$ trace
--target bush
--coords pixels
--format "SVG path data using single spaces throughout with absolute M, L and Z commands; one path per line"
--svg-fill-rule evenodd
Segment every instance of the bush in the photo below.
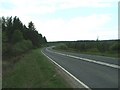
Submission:
M 116 42 L 117 43 L 112 44 L 110 48 L 110 51 L 119 51 L 120 49 L 120 43 Z
M 67 50 L 68 48 L 66 44 L 62 43 L 57 46 L 55 47 L 58 49 L 62 49 Z
M 6 53 L 7 52 L 9 48 L 8 49 L 8 44 L 6 43 L 2 43 L 2 54 Z
M 79 46 L 79 50 L 82 51 L 86 51 L 87 50 L 86 45 L 87 47 L 86 43 L 81 43 Z
M 107 51 L 109 51 L 110 44 L 109 44 L 106 42 L 99 42 L 97 46 L 97 48 L 99 51 L 99 52 L 103 53 Z
M 2 43 L 2 57 L 3 59 L 11 56 L 11 45 L 8 43 Z
M 22 32 L 19 31 L 21 30 L 15 30 L 12 36 L 12 41 L 14 44 L 23 40 L 23 36 Z
M 12 48 L 12 53 L 13 55 L 17 55 L 22 53 L 32 48 L 33 46 L 31 41 L 29 40 L 23 40 L 23 41 L 16 43 Z

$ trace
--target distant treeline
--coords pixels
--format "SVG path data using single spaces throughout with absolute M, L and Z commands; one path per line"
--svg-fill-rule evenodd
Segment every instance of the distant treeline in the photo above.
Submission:
M 110 40 L 112 41 L 108 40 L 102 41 L 96 40 L 98 41 L 78 41 L 69 43 L 69 42 L 66 44 L 69 48 L 73 48 L 81 51 L 94 50 L 98 50 L 100 52 L 105 52 L 108 51 L 106 52 L 110 51 L 114 51 L 115 52 L 119 50 L 117 49 L 120 49 L 118 46 L 118 41 L 116 40 Z
M 94 52 L 107 53 L 111 53 L 112 55 L 112 53 L 116 54 L 114 53 L 118 54 L 120 50 L 120 43 L 119 42 L 120 40 L 82 40 L 78 41 L 68 41 L 54 42 L 57 44 L 58 43 L 62 43 L 60 44 L 55 48 L 59 49 L 68 50 L 73 50 L 81 52 Z M 53 43 L 52 41 L 51 43 Z
M 1 18 L 2 22 L 2 52 L 3 58 L 6 57 L 11 56 L 15 56 L 27 51 L 33 48 L 41 47 L 41 46 L 47 42 L 45 35 L 43 38 L 42 34 L 39 34 L 35 27 L 33 22 L 32 21 L 28 23 L 28 27 L 27 27 L 21 22 L 19 18 L 15 16 L 14 18 L 10 17 L 4 18 L 6 17 L 3 17 Z

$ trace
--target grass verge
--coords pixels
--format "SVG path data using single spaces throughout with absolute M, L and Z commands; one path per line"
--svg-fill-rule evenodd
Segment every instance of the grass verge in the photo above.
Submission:
M 48 60 L 41 52 L 41 49 L 35 49 L 37 50 L 33 50 L 28 53 L 24 54 L 25 55 L 21 57 L 19 61 L 15 63 L 14 67 L 12 69 L 8 69 L 11 70 L 4 75 L 2 81 L 3 79 L 2 86 L 4 88 L 69 88 L 70 86 L 66 82 L 57 72 L 54 65 L 50 62 Z
M 53 48 L 56 50 L 66 52 L 78 53 L 83 54 L 96 55 L 103 56 L 116 58 L 120 58 L 117 52 L 113 53 L 115 52 L 104 52 L 102 53 L 96 50 L 91 50 L 85 51 L 81 51 L 74 49 L 69 48 L 65 49 L 63 49 Z

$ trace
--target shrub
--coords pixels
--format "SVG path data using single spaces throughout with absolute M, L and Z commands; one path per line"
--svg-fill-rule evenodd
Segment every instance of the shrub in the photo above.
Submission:
M 103 53 L 109 50 L 110 44 L 109 44 L 106 42 L 99 42 L 97 46 L 97 48 L 99 51 L 99 52 Z
M 117 42 L 113 44 L 110 46 L 110 51 L 119 51 L 120 49 L 120 43 Z
M 15 30 L 12 37 L 12 41 L 14 44 L 23 40 L 23 36 L 21 31 L 20 33 L 20 30 Z
M 67 50 L 68 48 L 66 44 L 62 43 L 57 46 L 55 47 L 58 49 L 62 49 Z
M 16 43 L 12 48 L 12 53 L 13 55 L 17 55 L 22 53 L 32 48 L 33 46 L 32 47 L 32 42 L 29 40 L 23 40 L 23 41 Z

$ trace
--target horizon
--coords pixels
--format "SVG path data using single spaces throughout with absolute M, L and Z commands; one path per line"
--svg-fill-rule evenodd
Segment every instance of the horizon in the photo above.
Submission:
M 76 40 L 72 41 L 48 41 L 48 43 L 57 42 L 73 42 L 86 41 L 98 41 L 96 40 Z M 115 41 L 118 40 L 116 41 L 120 40 L 120 39 L 110 39 L 106 40 L 97 40 L 100 41 Z

